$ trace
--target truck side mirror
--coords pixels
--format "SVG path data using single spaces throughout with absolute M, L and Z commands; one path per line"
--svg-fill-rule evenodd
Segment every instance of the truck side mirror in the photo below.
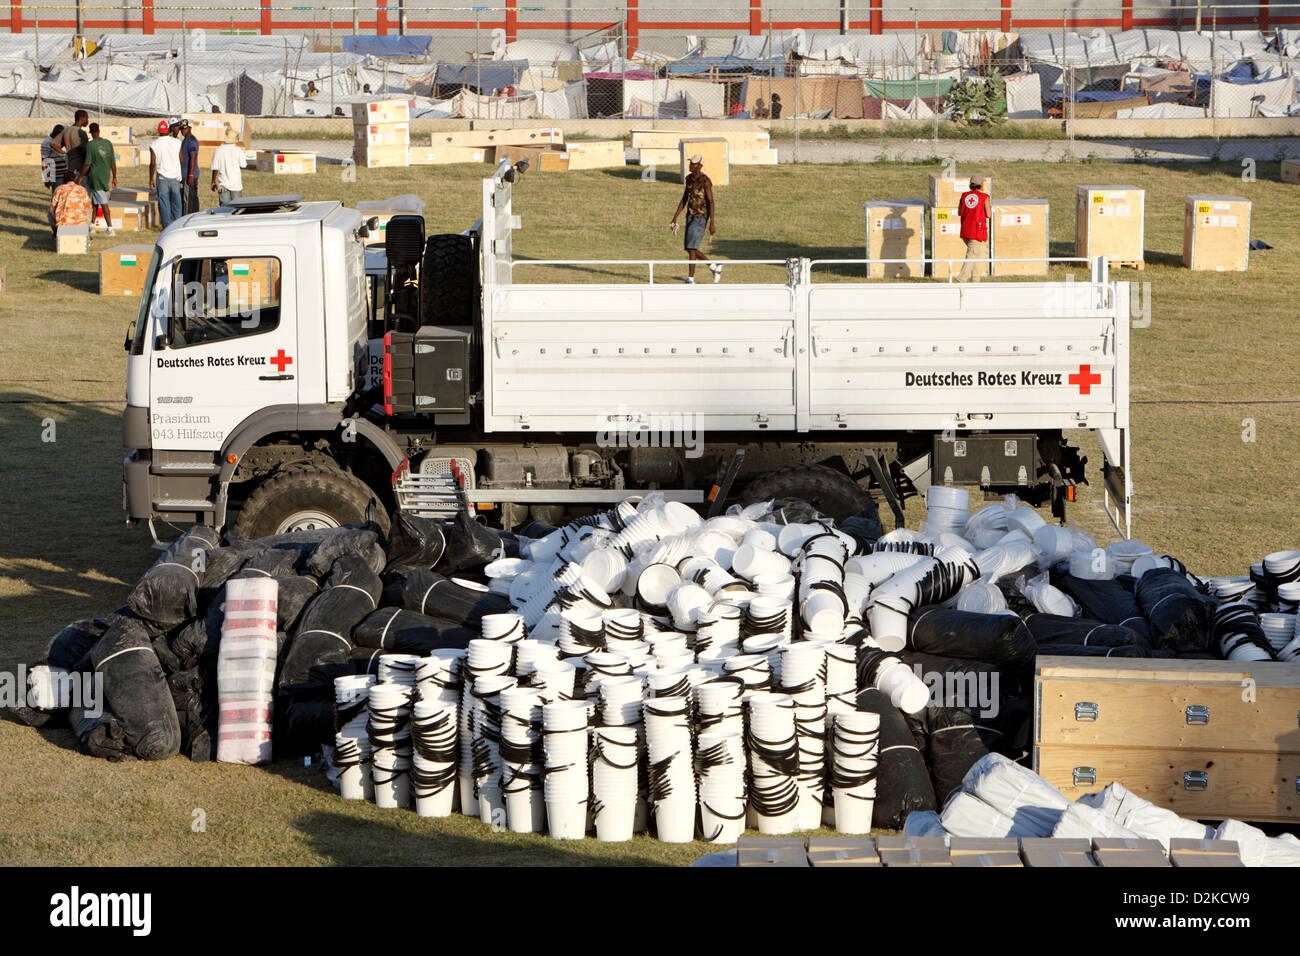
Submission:
M 134 336 L 134 332 L 136 327 L 136 322 L 132 321 L 129 325 L 124 342 L 124 350 L 130 353 Z

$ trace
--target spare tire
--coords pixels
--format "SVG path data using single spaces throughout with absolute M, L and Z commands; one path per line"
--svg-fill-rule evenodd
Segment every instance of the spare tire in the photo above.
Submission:
M 871 504 L 870 496 L 847 475 L 822 465 L 807 464 L 784 467 L 761 476 L 747 486 L 741 496 L 741 503 L 748 504 L 782 498 L 795 498 L 808 502 L 823 514 L 839 522 L 862 511 Z
M 479 268 L 473 237 L 451 234 L 429 236 L 426 242 L 421 274 L 422 314 L 424 325 L 463 326 L 475 326 L 478 314 Z

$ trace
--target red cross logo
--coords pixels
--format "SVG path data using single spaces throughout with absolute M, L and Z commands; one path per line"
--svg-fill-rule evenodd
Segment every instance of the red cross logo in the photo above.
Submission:
M 1081 395 L 1090 395 L 1091 385 L 1100 384 L 1102 378 L 1099 373 L 1092 373 L 1090 364 L 1081 364 L 1078 373 L 1071 374 L 1068 378 L 1069 384 L 1078 385 Z
M 275 356 L 270 357 L 269 363 L 276 366 L 279 372 L 283 373 L 288 365 L 292 364 L 293 360 L 291 356 L 286 356 L 282 347 Z

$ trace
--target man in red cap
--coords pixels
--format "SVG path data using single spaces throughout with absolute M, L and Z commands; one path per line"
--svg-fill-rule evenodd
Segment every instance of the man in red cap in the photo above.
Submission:
M 165 120 L 158 123 L 158 137 L 150 146 L 149 186 L 157 192 L 160 226 L 163 230 L 181 215 L 181 143 L 177 136 L 179 121 L 169 122 Z
M 984 176 L 972 175 L 969 180 L 969 189 L 963 193 L 959 201 L 960 235 L 966 247 L 966 259 L 957 277 L 958 282 L 978 281 L 985 271 L 988 257 L 988 227 L 990 215 L 989 195 L 983 191 Z

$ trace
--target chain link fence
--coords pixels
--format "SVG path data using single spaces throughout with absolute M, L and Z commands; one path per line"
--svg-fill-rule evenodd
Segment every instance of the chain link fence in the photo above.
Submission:
M 987 158 L 986 141 L 1020 140 L 1023 158 L 1224 157 L 1224 142 L 1246 141 L 1288 155 L 1300 130 L 1296 62 L 1300 52 L 1300 5 L 1234 4 L 1141 5 L 1140 0 L 1076 0 L 1068 9 L 1003 0 L 999 6 L 887 2 L 883 0 L 738 0 L 702 7 L 686 0 L 624 0 L 616 5 L 577 6 L 570 0 L 497 0 L 485 6 L 425 6 L 352 2 L 290 7 L 164 4 L 132 0 L 119 6 L 10 4 L 10 34 L 0 36 L 0 117 L 65 117 L 82 107 L 105 119 L 216 111 L 264 117 L 351 117 L 351 103 L 375 98 L 410 97 L 415 119 L 470 119 L 481 125 L 544 125 L 547 121 L 622 120 L 636 128 L 716 128 L 720 120 L 755 120 L 768 127 L 783 162 L 856 158 Z

